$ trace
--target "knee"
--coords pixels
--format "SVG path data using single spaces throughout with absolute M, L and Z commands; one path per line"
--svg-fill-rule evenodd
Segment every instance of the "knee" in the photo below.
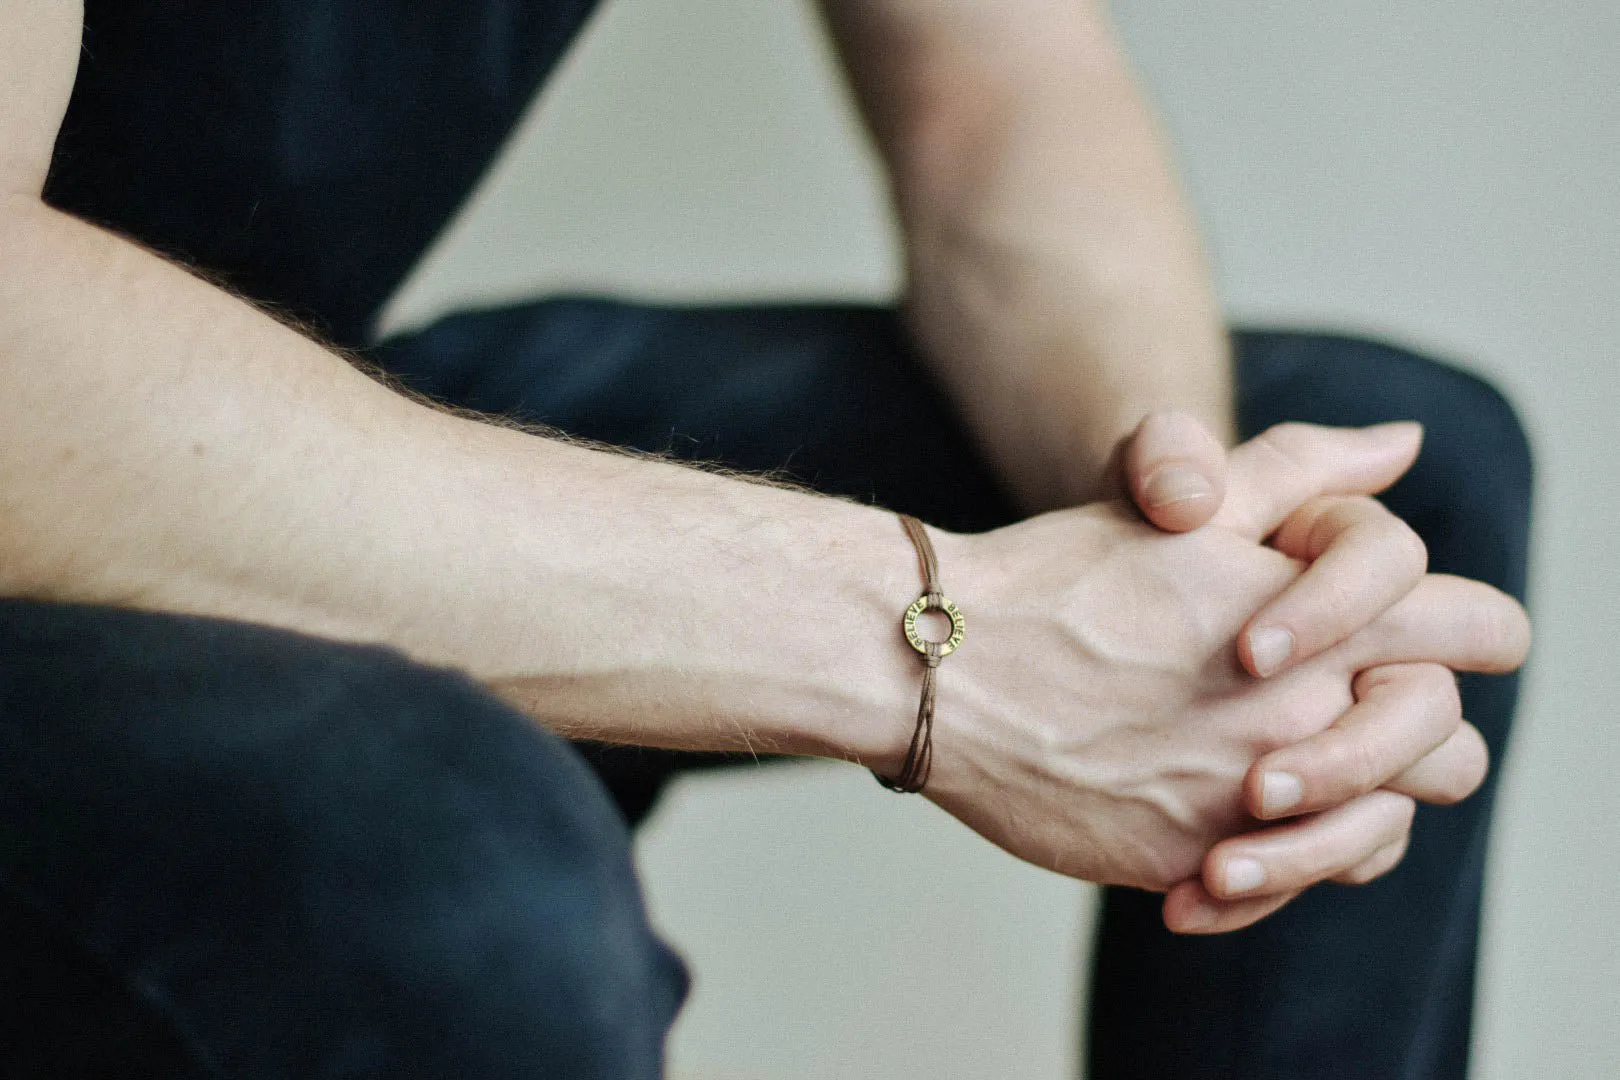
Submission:
M 1452 477 L 1460 499 L 1470 495 L 1501 513 L 1528 518 L 1533 488 L 1533 458 L 1528 436 L 1513 406 L 1495 385 L 1478 375 L 1412 353 L 1398 353 L 1407 370 L 1417 419 L 1424 423 L 1427 464 Z
M 2 768 L 35 777 L 30 814 L 7 817 L 8 875 L 22 878 L 67 921 L 95 935 L 135 977 L 161 986 L 221 1061 L 280 1062 L 288 1074 L 318 1074 L 335 1061 L 435 1075 L 655 1076 L 664 1033 L 684 991 L 684 971 L 649 929 L 630 861 L 627 832 L 600 786 L 573 751 L 456 675 L 421 668 L 394 654 L 204 620 L 30 605 L 38 619 L 16 607 L 1 615 L 0 699 L 13 756 Z
M 1482 578 L 1520 596 L 1523 592 L 1533 490 L 1533 462 L 1528 438 L 1511 404 L 1493 385 L 1475 374 L 1398 347 L 1357 338 L 1291 333 L 1245 333 L 1237 336 L 1240 422 L 1247 435 L 1290 419 L 1330 425 L 1362 426 L 1392 420 L 1418 420 L 1426 428 L 1423 448 L 1416 466 L 1384 497 L 1390 507 L 1413 524 L 1429 543 L 1433 567 Z
M 1395 420 L 1417 420 L 1426 427 L 1421 466 L 1443 481 L 1457 499 L 1488 499 L 1505 512 L 1528 513 L 1534 469 L 1529 441 L 1512 405 L 1494 385 L 1476 374 L 1399 347 L 1360 338 L 1298 333 L 1244 333 L 1237 335 L 1240 420 L 1247 434 L 1286 420 L 1357 426 Z

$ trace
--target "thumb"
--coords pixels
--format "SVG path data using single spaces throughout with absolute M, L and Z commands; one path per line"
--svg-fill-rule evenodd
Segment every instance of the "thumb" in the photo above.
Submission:
M 1192 414 L 1178 410 L 1163 410 L 1148 414 L 1124 443 L 1121 458 L 1124 483 L 1138 509 L 1154 525 L 1168 532 L 1185 532 L 1207 523 L 1223 505 L 1226 485 L 1226 452 L 1217 438 Z
M 1230 455 L 1227 498 L 1215 522 L 1258 541 L 1272 534 L 1289 516 L 1311 499 L 1333 495 L 1374 495 L 1392 485 L 1413 465 L 1422 443 L 1423 428 L 1415 422 L 1392 422 L 1359 429 L 1288 423 L 1276 426 L 1235 448 Z

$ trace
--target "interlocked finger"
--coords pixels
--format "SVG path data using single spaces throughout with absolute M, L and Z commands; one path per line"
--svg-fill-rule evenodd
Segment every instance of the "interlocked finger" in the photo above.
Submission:
M 1410 797 L 1379 789 L 1336 808 L 1222 841 L 1205 858 L 1201 877 L 1205 888 L 1215 897 L 1227 900 L 1295 892 L 1353 871 L 1387 847 L 1405 842 L 1416 806 Z
M 1412 766 L 1383 785 L 1388 789 L 1411 797 L 1418 801 L 1438 805 L 1448 805 L 1459 802 L 1473 794 L 1484 780 L 1488 772 L 1490 759 L 1489 749 L 1482 735 L 1473 725 L 1463 722 L 1447 740 Z
M 1212 522 L 1259 542 L 1273 533 L 1290 515 L 1311 499 L 1331 495 L 1374 495 L 1395 482 L 1413 464 L 1421 444 L 1422 428 L 1415 423 L 1404 422 L 1359 429 L 1337 428 L 1295 423 L 1278 425 L 1233 449 L 1228 456 L 1226 498 Z
M 1404 857 L 1408 846 L 1408 839 L 1403 839 L 1399 842 L 1386 846 L 1361 863 L 1342 874 L 1336 876 L 1332 880 L 1340 884 L 1357 886 L 1367 884 L 1394 869 Z
M 1181 882 L 1168 891 L 1162 909 L 1162 916 L 1167 928 L 1177 934 L 1220 934 L 1238 930 L 1253 924 L 1275 912 L 1294 899 L 1299 893 L 1285 893 L 1234 900 L 1225 900 L 1212 896 L 1199 880 Z
M 1351 668 L 1360 670 L 1379 665 L 1423 661 L 1438 663 L 1456 671 L 1498 673 L 1513 671 L 1523 663 L 1530 645 L 1529 619 L 1520 603 L 1488 584 L 1445 574 L 1429 574 L 1409 593 L 1344 645 Z
M 1437 664 L 1400 664 L 1371 669 L 1358 676 L 1353 686 L 1356 703 L 1328 728 L 1308 738 L 1265 755 L 1251 769 L 1245 780 L 1245 799 L 1251 813 L 1265 820 L 1336 807 L 1384 786 L 1414 767 L 1451 738 L 1462 723 L 1461 704 L 1453 674 Z M 1466 778 L 1455 774 L 1468 765 L 1459 755 L 1429 764 L 1417 778 L 1417 789 L 1454 793 Z
M 1427 550 L 1413 529 L 1376 501 L 1366 496 L 1338 496 L 1312 499 L 1285 520 L 1273 536 L 1271 544 L 1281 552 L 1308 565 L 1306 570 L 1288 589 L 1257 612 L 1239 638 L 1240 656 L 1251 674 L 1267 677 L 1337 644 L 1364 628 L 1419 584 L 1427 567 Z

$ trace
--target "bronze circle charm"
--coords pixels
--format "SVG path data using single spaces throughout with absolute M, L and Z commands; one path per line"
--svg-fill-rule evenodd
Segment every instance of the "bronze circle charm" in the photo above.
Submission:
M 965 630 L 965 620 L 962 614 L 952 602 L 941 594 L 925 593 L 910 605 L 904 614 L 903 627 L 906 638 L 913 648 L 925 657 L 944 657 L 955 651 L 963 642 Z M 951 621 L 951 634 L 946 640 L 938 642 L 930 641 L 922 636 L 916 624 L 922 613 L 931 608 L 942 610 Z

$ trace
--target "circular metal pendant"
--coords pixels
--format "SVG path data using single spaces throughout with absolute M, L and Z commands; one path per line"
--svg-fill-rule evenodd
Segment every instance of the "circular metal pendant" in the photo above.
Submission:
M 904 614 L 903 627 L 906 638 L 913 648 L 924 656 L 944 657 L 955 651 L 962 643 L 965 631 L 965 620 L 962 614 L 950 600 L 942 595 L 925 593 L 910 605 Z M 942 610 L 951 621 L 951 634 L 946 640 L 938 642 L 929 641 L 921 635 L 917 623 L 922 613 L 931 608 Z

